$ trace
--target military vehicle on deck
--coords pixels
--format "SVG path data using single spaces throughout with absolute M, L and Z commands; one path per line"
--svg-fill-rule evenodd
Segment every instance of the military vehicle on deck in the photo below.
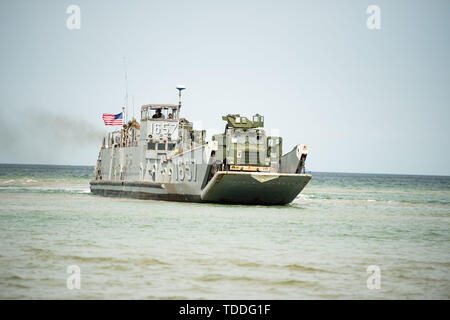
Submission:
M 288 153 L 282 155 L 282 137 L 267 136 L 264 127 L 264 116 L 257 114 L 250 118 L 235 114 L 229 114 L 222 117 L 226 123 L 224 132 L 213 135 L 210 141 L 206 141 L 206 130 L 194 130 L 192 123 L 180 116 L 181 102 L 181 91 L 185 87 L 179 86 L 179 104 L 150 104 L 142 106 L 140 123 L 133 119 L 123 125 L 122 129 L 107 134 L 103 140 L 94 171 L 94 179 L 90 183 L 91 192 L 98 195 L 133 197 L 143 199 L 241 204 L 281 205 L 291 203 L 311 179 L 311 175 L 305 173 L 305 161 L 308 151 L 306 145 L 298 144 Z

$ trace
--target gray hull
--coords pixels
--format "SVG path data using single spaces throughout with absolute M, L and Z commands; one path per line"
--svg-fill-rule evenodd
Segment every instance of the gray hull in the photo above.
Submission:
M 273 205 L 282 205 L 290 203 L 302 190 L 311 179 L 311 175 L 297 174 L 292 174 L 244 172 L 228 172 L 218 171 L 208 183 L 203 190 L 196 194 L 188 193 L 177 193 L 175 184 L 169 183 L 132 182 L 122 181 L 91 181 L 91 192 L 98 195 L 109 196 L 127 197 L 143 199 L 195 202 L 209 202 L 234 204 Z
M 180 202 L 202 202 L 200 195 L 190 194 L 169 193 L 175 189 L 172 184 L 137 182 L 98 181 L 91 181 L 90 184 L 91 193 L 98 195 L 104 196 L 121 197 L 151 200 L 182 201 Z

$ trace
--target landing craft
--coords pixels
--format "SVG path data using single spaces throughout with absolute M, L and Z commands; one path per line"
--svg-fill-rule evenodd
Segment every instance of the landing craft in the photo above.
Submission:
M 141 121 L 131 120 L 120 130 L 108 133 L 104 138 L 94 171 L 94 179 L 90 183 L 91 192 L 99 195 L 175 201 L 206 202 L 241 204 L 281 205 L 290 203 L 303 189 L 312 177 L 305 173 L 305 162 L 308 151 L 307 146 L 303 144 L 296 145 L 290 152 L 282 155 L 282 138 L 277 136 L 267 136 L 264 128 L 264 116 L 257 114 L 250 119 L 237 114 L 229 114 L 222 117 L 226 124 L 223 133 L 213 135 L 211 141 L 206 141 L 206 130 L 193 130 L 193 124 L 180 116 L 181 104 L 181 92 L 185 86 L 179 86 L 179 104 L 150 104 L 141 106 Z

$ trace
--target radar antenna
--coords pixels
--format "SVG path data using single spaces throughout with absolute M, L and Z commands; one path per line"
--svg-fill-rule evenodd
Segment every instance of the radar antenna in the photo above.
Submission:
M 179 115 L 181 107 L 181 94 L 182 90 L 186 89 L 185 85 L 183 84 L 181 84 L 176 86 L 176 89 L 179 90 L 179 98 L 178 113 L 178 117 L 179 119 Z

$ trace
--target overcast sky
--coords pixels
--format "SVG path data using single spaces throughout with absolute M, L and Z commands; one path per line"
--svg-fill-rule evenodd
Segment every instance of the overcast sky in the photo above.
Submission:
M 95 165 L 102 133 L 107 131 L 101 118 L 102 113 L 119 113 L 124 100 L 125 88 L 123 56 L 127 63 L 129 96 L 134 96 L 136 116 L 141 105 L 149 103 L 177 103 L 176 83 L 185 83 L 182 115 L 192 121 L 200 121 L 204 129 L 223 128 L 222 114 L 234 113 L 250 116 L 257 112 L 265 115 L 265 129 L 278 129 L 284 140 L 284 152 L 289 151 L 296 143 L 307 143 L 310 149 L 306 169 L 316 171 L 450 175 L 449 125 L 450 115 L 450 1 L 382 1 L 378 0 L 326 1 L 229 1 L 131 1 L 32 1 L 2 0 L 0 4 L 1 43 L 0 60 L 0 163 L 34 163 Z M 381 10 L 381 30 L 369 30 L 366 25 L 368 5 L 377 5 Z M 68 30 L 66 8 L 72 3 L 81 8 L 80 30 Z

